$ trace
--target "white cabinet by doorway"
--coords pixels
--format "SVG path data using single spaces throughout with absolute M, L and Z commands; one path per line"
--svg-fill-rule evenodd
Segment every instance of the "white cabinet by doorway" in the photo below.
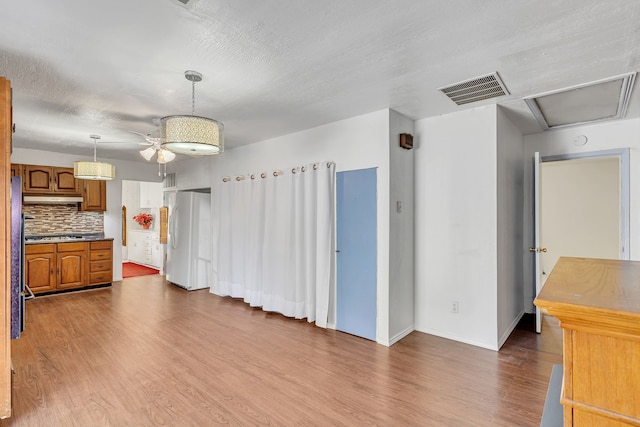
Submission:
M 140 208 L 158 208 L 163 206 L 163 190 L 162 183 L 148 182 L 139 182 Z
M 159 241 L 159 234 L 151 231 L 139 230 L 131 230 L 128 235 L 128 257 L 130 262 L 141 264 L 153 267 L 158 269 L 162 269 L 163 255 L 163 246 Z

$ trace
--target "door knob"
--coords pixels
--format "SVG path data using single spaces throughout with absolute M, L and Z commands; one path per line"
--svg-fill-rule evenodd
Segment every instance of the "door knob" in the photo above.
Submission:
M 540 252 L 545 253 L 547 252 L 547 248 L 543 248 L 545 247 L 539 249 L 532 247 L 530 247 L 529 250 L 531 252 L 536 252 L 536 253 Z

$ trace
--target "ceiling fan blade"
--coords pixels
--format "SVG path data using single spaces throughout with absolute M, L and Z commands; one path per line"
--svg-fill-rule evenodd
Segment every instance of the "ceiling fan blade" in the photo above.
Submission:
M 154 147 L 152 146 L 140 151 L 140 153 L 144 159 L 145 158 L 148 161 L 150 161 L 153 157 L 156 151 Z
M 162 138 L 158 137 L 153 137 L 149 134 L 144 134 L 134 131 L 130 131 L 130 132 L 141 136 L 148 142 L 153 144 L 158 143 L 162 142 Z

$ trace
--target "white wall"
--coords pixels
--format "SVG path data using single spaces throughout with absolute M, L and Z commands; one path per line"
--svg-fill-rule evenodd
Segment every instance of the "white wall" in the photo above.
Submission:
M 415 209 L 416 239 L 415 251 L 416 271 L 415 326 L 417 330 L 487 348 L 496 348 L 497 312 L 496 284 L 497 280 L 497 207 L 496 106 L 494 105 L 416 121 L 415 128 L 419 144 L 415 152 L 416 182 Z M 453 301 L 459 302 L 459 314 L 451 313 L 450 306 Z
M 524 137 L 525 150 L 524 155 L 524 212 L 525 218 L 524 227 L 525 245 L 533 245 L 532 160 L 534 152 L 538 151 L 543 156 L 600 151 L 605 150 L 630 148 L 630 184 L 629 188 L 630 214 L 630 248 L 629 252 L 631 260 L 640 260 L 640 203 L 640 137 L 640 119 L 606 122 L 548 131 Z M 532 272 L 533 266 L 533 257 L 526 254 L 524 258 L 524 290 L 525 308 L 528 312 L 533 311 L 534 285 Z M 588 139 L 586 145 L 578 146 L 573 143 L 578 135 L 585 135 Z
M 523 195 L 524 165 L 522 161 L 524 150 L 524 139 L 522 134 L 516 126 L 509 120 L 500 107 L 497 111 L 497 164 L 498 168 L 497 183 L 498 204 L 497 221 L 498 242 L 497 269 L 498 278 L 497 287 L 497 332 L 498 348 L 502 346 L 524 313 L 523 294 L 523 272 L 522 259 L 525 253 L 529 253 L 524 244 L 522 227 L 523 221 Z
M 377 341 L 383 344 L 389 344 L 388 296 L 389 292 L 389 186 L 390 179 L 389 162 L 389 110 L 386 109 L 295 133 L 227 150 L 219 156 L 215 156 L 209 159 L 210 164 L 196 166 L 196 162 L 204 162 L 199 159 L 189 160 L 175 165 L 177 188 L 197 187 L 202 185 L 206 179 L 212 179 L 207 186 L 211 186 L 214 194 L 223 177 L 260 171 L 269 171 L 317 161 L 334 161 L 338 172 L 343 171 L 377 167 L 378 217 L 377 232 L 378 246 L 377 262 L 378 266 L 377 277 L 378 308 L 377 327 Z M 201 170 L 204 165 L 210 170 Z M 329 322 L 335 323 L 335 317 Z
M 389 116 L 390 185 L 389 224 L 389 286 L 388 290 L 389 344 L 393 344 L 414 330 L 414 184 L 415 180 L 414 171 L 414 149 L 410 150 L 404 149 L 399 146 L 399 133 L 405 133 L 414 134 L 414 121 L 392 110 Z M 397 208 L 397 202 L 401 202 L 401 212 Z
M 107 182 L 107 210 L 104 214 L 104 225 L 105 237 L 114 237 L 113 281 L 122 280 L 122 252 L 118 250 L 122 240 L 121 212 L 122 202 L 122 179 L 157 182 L 161 180 L 157 172 L 157 163 L 144 163 L 110 159 L 108 162 L 116 166 L 116 179 Z M 73 162 L 81 160 L 93 160 L 93 158 L 38 150 L 15 148 L 11 156 L 12 163 L 73 167 Z

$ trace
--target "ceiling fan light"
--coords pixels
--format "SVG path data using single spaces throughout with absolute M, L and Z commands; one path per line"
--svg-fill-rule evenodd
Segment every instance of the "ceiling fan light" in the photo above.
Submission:
M 150 146 L 150 147 L 140 151 L 140 153 L 145 160 L 150 161 L 152 157 L 153 157 L 155 153 L 155 149 L 154 146 Z
M 217 154 L 223 151 L 224 138 L 223 131 L 224 127 L 222 123 L 212 119 L 197 116 L 175 115 L 161 118 L 161 125 L 163 141 L 162 147 L 175 153 L 197 156 L 202 155 L 210 155 Z
M 176 155 L 176 154 L 168 150 L 162 149 L 161 148 L 158 152 L 158 163 L 163 164 L 165 164 L 175 159 Z

